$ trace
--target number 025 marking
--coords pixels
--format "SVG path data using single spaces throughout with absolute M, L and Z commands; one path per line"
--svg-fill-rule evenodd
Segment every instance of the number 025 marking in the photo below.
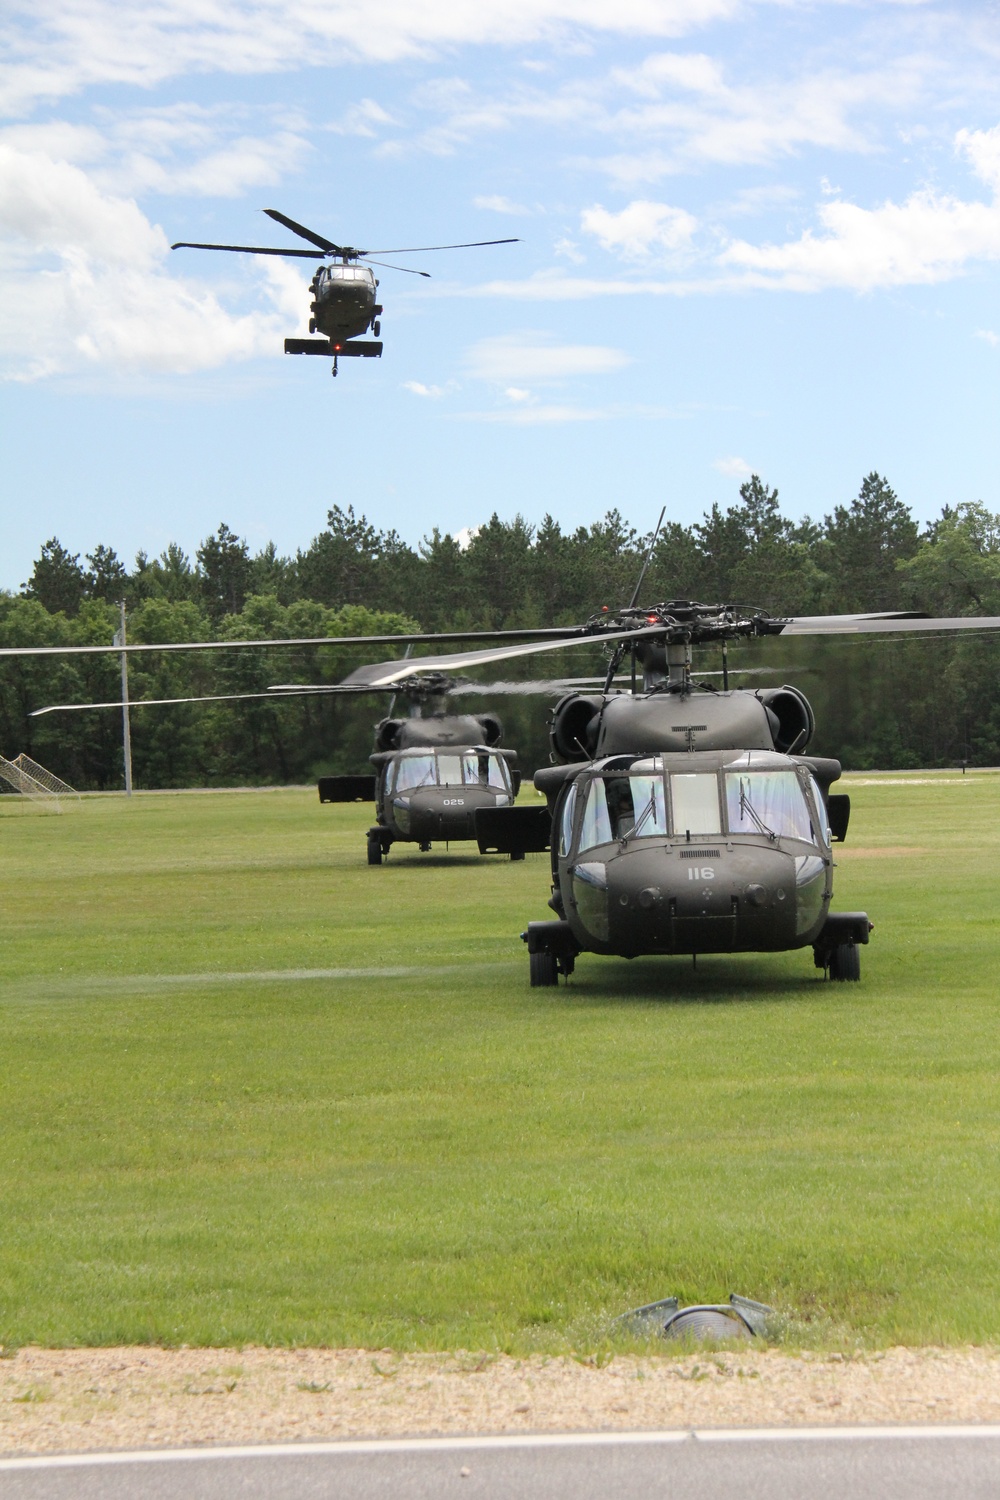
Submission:
M 712 867 L 690 867 L 687 872 L 687 878 L 690 880 L 714 880 L 716 872 Z

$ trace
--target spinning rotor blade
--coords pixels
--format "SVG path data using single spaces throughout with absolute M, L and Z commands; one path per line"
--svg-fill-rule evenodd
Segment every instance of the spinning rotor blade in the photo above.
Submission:
M 375 260 L 371 260 L 368 256 L 358 257 L 364 259 L 367 263 L 381 267 L 416 275 L 430 279 L 431 273 L 413 269 L 390 265 L 391 264 Z
M 170 249 L 185 248 L 194 248 L 241 253 L 248 253 L 289 257 L 307 258 L 313 260 L 317 259 L 316 252 L 299 249 L 280 249 L 268 247 L 254 247 L 235 245 L 212 244 L 193 242 L 177 242 L 171 245 Z
M 277 210 L 268 208 L 263 210 L 265 214 L 286 227 L 299 236 L 326 252 L 337 255 L 342 255 L 350 252 L 350 247 L 341 247 L 315 232 L 308 229 Z
M 537 630 L 476 631 L 336 637 L 318 637 L 166 643 L 151 644 L 143 643 L 121 645 L 71 645 L 24 647 L 0 647 L 0 658 L 24 656 L 112 654 L 279 647 L 284 648 L 329 645 L 347 646 L 398 643 L 414 643 L 512 638 L 537 640 L 556 635 L 563 642 L 573 627 L 548 627 Z
M 472 248 L 520 242 L 519 238 L 507 238 L 480 242 L 468 242 L 459 244 L 418 247 L 404 247 L 392 249 L 381 249 L 359 252 L 362 256 L 403 253 L 419 253 L 448 250 L 458 248 Z
M 775 621 L 775 630 L 767 632 L 784 636 L 805 635 L 882 634 L 903 632 L 984 631 L 1000 630 L 1000 617 L 973 617 L 933 618 L 912 613 L 901 613 L 896 615 L 841 615 L 790 618 L 787 622 Z
M 564 636 L 559 640 L 537 641 L 515 646 L 501 646 L 489 649 L 443 656 L 430 656 L 371 664 L 357 669 L 344 679 L 344 685 L 356 685 L 372 687 L 388 686 L 417 672 L 459 670 L 463 668 L 530 655 L 536 652 L 563 649 L 586 643 L 591 644 L 644 638 L 663 634 L 663 626 L 648 626 L 643 628 L 612 631 L 582 635 Z
M 213 695 L 158 699 L 130 699 L 127 705 L 123 700 L 77 704 L 55 704 L 33 711 L 27 716 L 36 717 L 58 711 L 75 711 L 112 708 L 119 709 L 126 707 L 133 708 L 148 706 L 159 706 L 176 704 L 243 700 L 248 699 L 265 699 L 274 696 L 268 693 L 256 693 Z

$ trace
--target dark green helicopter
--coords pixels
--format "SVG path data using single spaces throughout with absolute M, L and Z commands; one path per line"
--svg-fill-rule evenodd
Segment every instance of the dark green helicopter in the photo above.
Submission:
M 383 308 L 377 300 L 378 280 L 369 266 L 373 265 L 429 278 L 430 272 L 395 266 L 372 259 L 383 254 L 409 254 L 516 243 L 516 238 L 457 244 L 370 251 L 337 244 L 272 208 L 262 212 L 317 248 L 325 256 L 334 257 L 334 264 L 318 266 L 309 288 L 313 296 L 309 334 L 322 333 L 323 338 L 285 338 L 285 354 L 333 356 L 332 375 L 337 376 L 339 357 L 381 358 L 383 348 L 380 336 Z M 175 242 L 170 249 L 190 248 L 316 260 L 316 250 L 184 242 Z M 375 337 L 370 341 L 359 337 L 370 330 Z
M 373 800 L 376 805 L 376 823 L 367 833 L 368 864 L 381 865 L 394 842 L 409 842 L 429 851 L 433 842 L 480 841 L 480 852 L 508 854 L 513 861 L 548 847 L 550 819 L 545 807 L 514 808 L 521 780 L 515 751 L 499 748 L 503 727 L 495 713 L 459 714 L 449 711 L 449 699 L 461 694 L 487 695 L 524 691 L 522 684 L 470 682 L 440 669 L 463 663 L 468 655 L 435 658 L 428 673 L 426 658 L 371 664 L 356 669 L 339 684 L 284 684 L 273 687 L 274 694 L 391 692 L 409 700 L 410 714 L 400 719 L 390 714 L 376 725 L 372 776 L 324 776 L 317 785 L 322 802 Z M 478 664 L 536 652 L 539 635 L 556 636 L 555 646 L 565 643 L 565 631 L 551 630 L 539 632 L 515 631 L 500 634 L 534 637 L 529 644 L 474 652 L 472 657 Z M 487 850 L 482 844 L 480 818 L 504 809 L 500 842 Z M 566 682 L 532 683 L 533 692 L 560 690 Z
M 857 980 L 871 925 L 864 912 L 832 912 L 833 843 L 847 834 L 850 799 L 830 792 L 842 769 L 837 761 L 806 754 L 814 726 L 813 712 L 798 688 L 730 689 L 726 654 L 729 642 L 775 636 L 889 635 L 1000 630 L 998 617 L 931 618 L 914 612 L 776 618 L 762 610 L 676 600 L 638 609 L 631 605 L 567 629 L 489 633 L 491 647 L 368 665 L 336 685 L 282 685 L 271 692 L 395 690 L 416 674 L 456 674 L 464 669 L 587 643 L 612 647 L 602 692 L 561 692 L 550 722 L 554 764 L 535 773 L 534 786 L 546 796 L 547 808 L 514 807 L 508 791 L 474 797 L 473 823 L 481 852 L 520 854 L 551 849 L 553 918 L 530 922 L 525 932 L 532 985 L 552 985 L 571 972 L 581 951 L 621 956 L 778 951 L 812 947 L 816 964 L 834 980 Z M 384 768 L 433 749 L 435 760 L 458 749 L 405 741 L 429 730 L 389 718 L 382 764 L 382 817 L 368 837 L 396 834 L 389 820 L 401 789 Z M 260 647 L 318 643 L 279 640 L 162 646 L 2 648 L 1 656 Z M 692 678 L 692 649 L 715 643 L 723 648 L 722 690 Z M 461 771 L 463 789 L 481 775 L 479 757 L 493 754 L 483 717 L 476 720 L 484 743 L 466 747 L 476 759 Z M 554 692 L 554 683 L 476 684 L 478 691 Z M 627 691 L 614 685 L 627 657 L 631 671 Z M 409 637 L 413 641 L 472 639 L 454 635 Z M 446 796 L 439 774 L 433 796 Z M 122 707 L 118 703 L 59 707 Z
M 367 863 L 380 866 L 395 842 L 415 843 L 426 853 L 434 842 L 462 842 L 476 839 L 475 816 L 479 809 L 505 808 L 515 802 L 521 779 L 515 751 L 498 747 L 503 734 L 501 720 L 494 713 L 460 714 L 448 711 L 448 698 L 462 690 L 487 691 L 438 673 L 422 674 L 410 663 L 409 674 L 392 683 L 392 692 L 406 698 L 410 711 L 405 717 L 394 717 L 392 711 L 376 725 L 372 775 L 321 777 L 318 784 L 320 802 L 375 801 L 377 823 L 367 832 Z M 314 687 L 316 693 L 372 691 L 364 682 L 366 668 L 361 668 L 339 685 Z M 524 858 L 522 849 L 510 849 L 511 859 Z M 300 692 L 293 683 L 274 691 Z
M 550 735 L 554 764 L 535 773 L 533 785 L 547 797 L 546 828 L 522 821 L 537 814 L 532 808 L 483 809 L 474 816 L 481 851 L 552 850 L 551 919 L 530 922 L 525 932 L 532 985 L 553 985 L 570 974 L 581 951 L 623 956 L 780 951 L 812 947 L 815 964 L 839 982 L 860 979 L 860 949 L 873 929 L 866 912 L 832 912 L 834 843 L 846 837 L 850 800 L 829 790 L 842 773 L 839 761 L 805 754 L 814 729 L 814 714 L 805 696 L 794 686 L 757 689 L 729 687 L 728 642 L 777 635 L 878 634 L 1000 628 L 1000 619 L 931 619 L 916 612 L 780 618 L 758 610 L 674 600 L 643 609 L 604 612 L 557 640 L 421 659 L 422 668 L 454 670 L 599 639 L 614 644 L 602 692 L 563 694 L 551 715 Z M 723 648 L 722 688 L 693 680 L 692 647 L 715 643 Z M 406 664 L 397 662 L 363 670 L 369 682 L 388 683 Z M 628 656 L 631 668 L 630 689 L 615 688 L 615 677 Z M 523 683 L 521 692 L 548 691 L 552 684 Z

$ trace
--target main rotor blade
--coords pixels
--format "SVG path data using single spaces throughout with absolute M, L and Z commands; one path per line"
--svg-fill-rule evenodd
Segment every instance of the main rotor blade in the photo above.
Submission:
M 420 671 L 452 670 L 530 655 L 536 652 L 563 649 L 584 644 L 598 644 L 625 639 L 640 639 L 663 634 L 663 626 L 648 626 L 641 628 L 571 636 L 552 641 L 536 641 L 523 645 L 498 647 L 485 650 L 430 657 L 422 657 L 371 664 L 357 669 L 344 679 L 345 685 L 387 686 Z
M 370 260 L 368 256 L 358 257 L 364 259 L 367 263 L 381 267 L 418 275 L 425 278 L 430 278 L 432 274 L 423 271 L 391 265 L 377 260 Z
M 170 249 L 185 248 L 197 248 L 238 253 L 251 253 L 259 255 L 270 255 L 288 257 L 307 258 L 311 260 L 317 260 L 317 253 L 294 248 L 288 249 L 280 249 L 269 247 L 253 247 L 238 245 L 229 245 L 192 242 L 177 242 L 171 245 Z
M 69 645 L 26 647 L 0 647 L 0 658 L 25 656 L 113 654 L 255 648 L 284 648 L 329 645 L 376 645 L 394 643 L 437 643 L 445 641 L 492 640 L 515 638 L 536 640 L 548 637 L 559 637 L 560 641 L 572 638 L 582 627 L 547 627 L 536 630 L 524 629 L 359 636 L 212 641 L 175 643 L 108 645 Z
M 448 250 L 458 248 L 472 248 L 520 242 L 519 238 L 507 238 L 478 242 L 468 242 L 457 244 L 416 247 L 402 247 L 391 249 L 381 249 L 359 252 L 365 256 L 392 253 L 419 253 Z
M 883 616 L 847 615 L 791 618 L 772 633 L 784 636 L 809 635 L 881 634 L 907 632 L 934 632 L 989 631 L 1000 630 L 1000 617 L 976 617 L 934 618 L 911 615 Z
M 344 247 L 339 246 L 315 232 L 308 229 L 277 210 L 264 208 L 263 212 L 274 220 L 280 223 L 302 238 L 329 253 L 340 255 L 344 253 Z
M 248 693 L 198 696 L 158 699 L 130 699 L 127 704 L 122 700 L 104 702 L 61 704 L 51 705 L 31 712 L 28 717 L 37 717 L 57 711 L 76 711 L 112 708 L 116 709 L 177 704 L 244 700 L 249 699 L 274 699 L 271 693 Z

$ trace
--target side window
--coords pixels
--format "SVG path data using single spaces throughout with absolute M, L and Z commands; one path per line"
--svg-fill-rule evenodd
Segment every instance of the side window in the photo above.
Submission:
M 570 786 L 564 801 L 560 824 L 559 855 L 564 858 L 568 853 L 572 842 L 573 821 L 577 797 L 577 784 L 574 780 Z
M 831 843 L 831 833 L 826 806 L 822 793 L 816 780 L 810 773 L 808 778 L 811 792 L 812 802 L 815 810 L 814 817 L 818 820 L 821 839 L 828 847 Z
M 613 841 L 604 780 L 600 777 L 595 777 L 588 785 L 582 821 L 579 847 L 581 852 L 586 849 Z

